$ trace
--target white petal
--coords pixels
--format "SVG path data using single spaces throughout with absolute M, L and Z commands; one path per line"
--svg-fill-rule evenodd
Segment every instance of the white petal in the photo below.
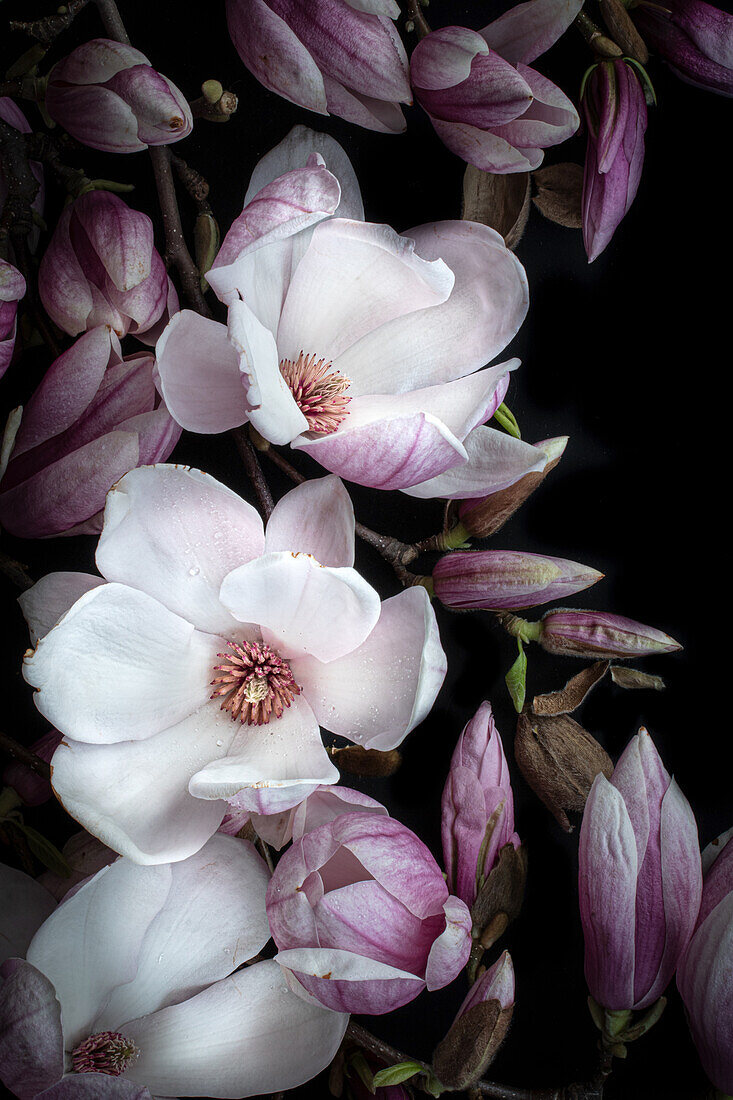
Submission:
M 403 489 L 409 495 L 421 498 L 443 497 L 449 499 L 465 499 L 482 497 L 496 492 L 513 484 L 528 473 L 542 471 L 547 461 L 545 454 L 533 446 L 496 429 L 483 425 L 473 429 L 463 442 L 469 457 L 468 463 L 454 466 L 438 476 Z
M 182 1004 L 166 1008 L 151 1016 L 125 1025 L 125 1034 L 134 1041 L 142 1053 L 126 1072 L 126 1078 L 145 1084 L 158 1095 L 200 1095 L 239 1098 L 290 1089 L 304 1083 L 328 1065 L 338 1049 L 349 1017 L 307 1003 L 289 990 L 277 964 L 268 960 L 244 969 Z
M 266 552 L 290 550 L 312 555 L 321 565 L 337 567 L 351 567 L 354 563 L 355 520 L 352 502 L 340 479 L 334 476 L 306 481 L 290 491 L 278 501 L 267 523 L 266 538 Z
M 103 527 L 96 554 L 97 567 L 108 578 L 142 590 L 204 632 L 225 634 L 237 627 L 231 615 L 218 601 L 222 579 L 237 566 L 262 554 L 265 542 L 262 521 L 254 508 L 218 481 L 204 473 L 183 466 L 165 464 L 132 470 L 108 492 Z
M 221 601 L 239 621 L 260 624 L 264 639 L 285 658 L 309 652 L 323 661 L 331 661 L 353 650 L 366 639 L 379 618 L 380 604 L 378 593 L 351 567 L 324 567 L 308 554 L 284 551 L 267 554 L 232 571 L 225 579 L 221 588 Z
M 71 572 L 59 572 L 50 574 L 42 578 L 30 589 L 18 596 L 18 602 L 28 625 L 31 641 L 33 645 L 48 632 L 79 598 L 86 592 L 104 583 L 104 579 L 90 574 Z
M 198 709 L 210 694 L 209 686 L 218 651 L 224 648 L 224 640 L 201 632 L 148 595 L 117 583 L 99 586 L 83 595 L 24 661 L 24 677 L 37 691 L 34 699 L 39 710 L 57 728 L 77 740 L 102 743 L 146 738 L 171 726 Z
M 0 863 L 0 891 L 3 901 L 0 911 L 0 964 L 9 958 L 24 958 L 29 944 L 38 929 L 56 908 L 56 900 L 40 883 L 22 871 Z

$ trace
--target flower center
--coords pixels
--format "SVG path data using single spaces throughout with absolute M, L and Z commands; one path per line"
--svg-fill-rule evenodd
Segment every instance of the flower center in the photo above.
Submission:
M 260 725 L 267 724 L 273 716 L 280 718 L 285 707 L 289 707 L 295 695 L 299 695 L 301 690 L 294 679 L 289 664 L 264 643 L 229 642 L 225 653 L 218 654 L 224 663 L 215 666 L 214 672 L 220 673 L 210 683 L 215 689 L 210 698 L 222 697 L 221 709 L 228 710 L 233 720 L 239 719 L 243 723 Z
M 319 433 L 329 433 L 334 431 L 348 414 L 347 406 L 351 399 L 346 393 L 351 383 L 349 379 L 332 369 L 331 361 L 316 359 L 316 355 L 304 355 L 302 350 L 295 361 L 284 359 L 280 361 L 280 371 L 299 407 L 308 421 L 309 430 Z
M 107 1031 L 90 1036 L 75 1049 L 71 1056 L 74 1073 L 98 1073 L 116 1076 L 122 1075 L 132 1060 L 138 1057 L 139 1052 L 132 1041 L 121 1034 Z

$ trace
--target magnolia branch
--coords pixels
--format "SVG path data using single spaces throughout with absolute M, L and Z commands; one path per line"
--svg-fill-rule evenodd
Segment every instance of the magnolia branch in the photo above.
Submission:
M 242 428 L 232 430 L 232 432 L 237 448 L 245 466 L 246 471 L 251 481 L 265 520 L 269 519 L 274 507 L 273 498 L 261 468 L 255 449 Z
M 14 760 L 24 765 L 36 774 L 46 779 L 50 779 L 51 773 L 49 764 L 11 737 L 0 731 L 0 751 Z

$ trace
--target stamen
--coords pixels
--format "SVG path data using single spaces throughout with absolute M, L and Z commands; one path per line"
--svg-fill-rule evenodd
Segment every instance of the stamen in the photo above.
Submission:
M 127 1068 L 133 1059 L 139 1057 L 139 1052 L 132 1041 L 121 1034 L 107 1031 L 90 1036 L 73 1051 L 71 1056 L 73 1073 L 98 1073 L 113 1076 L 120 1076 Z
M 351 398 L 345 394 L 351 384 L 350 380 L 332 369 L 331 361 L 316 359 L 316 355 L 305 355 L 301 350 L 296 361 L 284 359 L 280 362 L 280 370 L 296 402 L 306 418 L 311 431 L 326 434 L 334 431 L 348 414 L 347 406 Z
M 302 691 L 293 678 L 289 664 L 264 643 L 241 643 L 229 642 L 225 653 L 218 654 L 224 663 L 215 667 L 214 671 L 221 674 L 210 682 L 215 688 L 210 698 L 222 697 L 221 710 L 228 710 L 233 720 L 239 719 L 243 723 L 260 725 L 267 724 L 272 717 L 280 718 L 285 708 L 290 706 L 293 698 Z

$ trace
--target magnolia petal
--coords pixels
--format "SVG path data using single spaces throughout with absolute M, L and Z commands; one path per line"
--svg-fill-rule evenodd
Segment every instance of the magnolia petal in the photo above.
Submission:
M 38 929 L 56 907 L 55 898 L 38 882 L 23 872 L 0 863 L 0 884 L 2 888 L 3 905 L 0 911 L 0 963 L 9 958 L 24 958 L 29 944 Z
M 374 131 L 385 133 L 400 133 L 405 131 L 406 127 L 405 119 L 398 102 L 392 102 L 372 97 L 348 87 L 324 73 L 324 86 L 327 96 L 328 112 L 352 123 Z
M 531 89 L 534 98 L 530 106 L 522 116 L 494 129 L 495 136 L 502 138 L 521 149 L 525 156 L 530 157 L 535 149 L 541 157 L 541 150 L 565 141 L 577 131 L 580 122 L 578 114 L 571 100 L 552 82 L 531 68 L 520 64 L 519 72 Z
M 103 578 L 89 574 L 73 572 L 59 572 L 46 575 L 31 588 L 17 598 L 28 627 L 32 645 L 49 632 L 78 599 L 88 591 L 104 583 Z
M 519 62 L 528 63 L 547 51 L 570 26 L 583 6 L 583 0 L 530 0 L 516 5 L 479 32 L 494 50 L 507 60 L 515 64 Z
M 472 918 L 467 905 L 458 897 L 450 896 L 444 905 L 446 928 L 431 946 L 426 969 L 426 986 L 429 991 L 442 988 L 455 979 L 466 964 L 469 958 L 472 942 Z
M 436 90 L 454 87 L 469 78 L 473 58 L 480 54 L 487 55 L 489 51 L 486 42 L 478 33 L 466 27 L 448 26 L 435 31 L 420 40 L 414 50 L 410 59 L 410 75 L 413 86 L 421 89 Z
M 486 496 L 512 485 L 528 473 L 539 472 L 545 467 L 547 459 L 543 452 L 524 442 L 496 429 L 483 425 L 473 429 L 463 442 L 468 456 L 468 463 L 456 465 L 436 477 L 402 489 L 409 495 L 422 498 L 441 497 L 449 499 L 468 499 Z
M 102 743 L 143 739 L 174 725 L 198 709 L 210 694 L 211 669 L 217 664 L 217 652 L 225 647 L 223 639 L 202 633 L 147 594 L 113 582 L 94 588 L 82 596 L 24 660 L 24 677 L 36 690 L 34 700 L 39 710 L 59 731 L 83 742 Z
M 96 1073 L 80 1074 L 73 1073 L 64 1077 L 54 1085 L 38 1095 L 37 1100 L 154 1100 L 147 1088 L 136 1084 L 129 1080 Z
M 221 483 L 203 472 L 183 466 L 163 464 L 132 470 L 111 489 L 107 497 L 103 530 L 96 551 L 97 566 L 106 578 L 143 591 L 204 632 L 228 635 L 238 625 L 218 598 L 222 581 L 234 568 L 261 555 L 265 545 L 262 521 L 254 508 Z
M 539 167 L 542 162 L 544 154 L 541 149 L 517 148 L 506 138 L 496 133 L 484 130 L 470 124 L 458 122 L 448 122 L 430 115 L 434 129 L 446 147 L 466 162 L 484 171 L 496 174 L 504 174 L 530 171 Z
M 369 748 L 388 749 L 398 746 L 407 734 L 427 716 L 441 687 L 447 666 L 430 600 L 424 588 L 412 587 L 383 602 L 379 621 L 368 638 L 357 650 L 338 660 L 325 664 L 311 657 L 298 658 L 292 662 L 293 673 L 303 688 L 320 724 L 333 732 Z
M 285 814 L 298 805 L 318 788 L 319 784 L 297 784 L 285 787 L 245 787 L 228 800 L 230 807 L 243 813 L 248 811 L 252 816 L 258 815 L 261 822 L 274 815 L 278 816 Z M 255 831 L 270 843 L 265 834 Z
M 125 1024 L 124 1032 L 139 1047 L 141 1054 L 126 1072 L 126 1078 L 143 1083 L 159 1095 L 216 1095 L 226 1097 L 242 1097 L 267 1094 L 301 1085 L 328 1065 L 338 1049 L 349 1017 L 308 1004 L 290 991 L 275 961 L 263 961 L 238 972 L 180 1004 L 165 1008 L 150 1016 Z M 273 1057 L 273 1039 L 277 1041 L 277 1057 Z
M 60 1006 L 53 985 L 44 974 L 28 963 L 14 957 L 2 967 L 0 983 L 0 1079 L 18 1100 L 32 1100 L 61 1077 L 64 1071 L 64 1053 Z
M 355 522 L 352 502 L 340 479 L 332 476 L 305 482 L 290 491 L 277 502 L 267 522 L 265 546 L 268 553 L 289 550 L 313 556 L 321 565 L 333 567 L 352 567 L 354 563 Z
M 298 985 L 323 1005 L 337 1012 L 353 1012 L 363 1014 L 381 1014 L 390 1012 L 414 999 L 425 987 L 425 981 L 410 973 L 364 956 L 331 948 L 303 948 L 278 952 L 274 960 L 297 979 L 290 987 L 298 993 Z

